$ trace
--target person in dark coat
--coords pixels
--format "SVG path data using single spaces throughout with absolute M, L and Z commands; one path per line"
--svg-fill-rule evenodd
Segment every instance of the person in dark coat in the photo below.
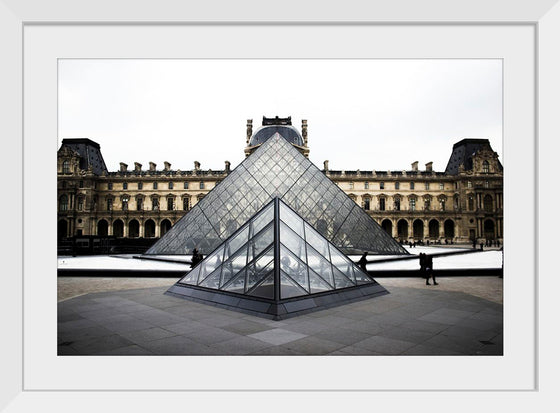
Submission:
M 419 256 L 420 271 L 420 275 L 421 277 L 426 279 L 426 284 L 429 285 L 427 276 L 426 267 L 426 254 L 424 253 L 420 253 Z
M 201 260 L 202 262 L 202 256 L 195 247 L 193 250 L 193 252 L 191 262 L 191 268 L 194 268 Z
M 358 262 L 358 264 L 363 271 L 367 273 L 366 266 L 367 262 L 367 258 L 368 252 L 364 252 L 362 256 Z
M 433 270 L 433 256 L 429 255 L 431 256 L 425 256 L 426 274 L 426 284 L 430 286 L 429 279 L 431 277 L 433 281 L 433 285 L 438 285 L 435 278 L 435 274 Z

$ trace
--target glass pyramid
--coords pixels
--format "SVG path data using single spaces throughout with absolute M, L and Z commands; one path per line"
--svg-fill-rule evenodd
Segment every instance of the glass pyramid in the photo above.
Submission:
M 248 221 L 171 288 L 168 292 L 184 296 L 198 295 L 199 299 L 237 308 L 241 297 L 248 307 L 254 307 L 254 300 L 268 309 L 266 313 L 273 318 L 292 315 L 301 311 L 301 304 L 294 305 L 298 298 L 307 301 L 304 310 L 317 309 L 327 303 L 332 304 L 387 292 L 376 281 L 363 271 L 279 198 L 275 198 Z M 330 293 L 341 293 L 342 289 L 345 293 L 325 300 Z M 354 294 L 348 295 L 348 290 L 354 290 Z M 322 297 L 318 301 L 313 297 Z M 359 290 L 368 287 L 364 292 Z M 220 292 L 226 296 L 218 296 Z
M 406 250 L 390 236 L 365 212 L 320 170 L 280 135 L 276 133 L 240 164 L 199 202 L 148 250 L 145 254 L 190 254 L 195 247 L 204 255 L 215 249 L 241 227 L 252 216 L 275 197 L 279 197 L 291 208 L 307 221 L 309 225 L 346 254 L 360 254 L 365 251 L 375 254 L 407 254 Z

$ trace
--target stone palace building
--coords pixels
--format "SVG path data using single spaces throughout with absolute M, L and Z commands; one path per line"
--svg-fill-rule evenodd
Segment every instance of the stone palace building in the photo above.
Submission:
M 487 139 L 464 139 L 454 144 L 445 171 L 433 171 L 431 161 L 420 170 L 418 162 L 413 162 L 409 170 L 366 171 L 354 170 L 330 170 L 328 161 L 324 162 L 322 171 L 377 221 L 386 232 L 400 242 L 418 241 L 466 243 L 503 239 L 503 167 Z M 182 171 L 172 168 L 168 161 L 160 168 L 151 161 L 147 168 L 138 162 L 132 167 L 122 162 L 118 171 L 109 171 L 105 165 L 99 144 L 89 139 L 64 139 L 57 155 L 58 242 L 67 238 L 90 236 L 100 237 L 157 239 L 167 232 L 184 214 L 231 172 L 230 163 L 226 161 L 223 170 L 203 170 L 195 160 L 193 170 Z M 247 157 L 281 126 L 289 141 L 307 157 L 309 153 L 306 119 L 302 121 L 301 131 L 292 126 L 291 118 L 264 118 L 262 125 L 253 131 L 253 121 L 248 119 L 245 153 Z

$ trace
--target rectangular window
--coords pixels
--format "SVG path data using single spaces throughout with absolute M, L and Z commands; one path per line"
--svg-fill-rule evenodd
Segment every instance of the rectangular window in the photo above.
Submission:
M 439 188 L 440 190 L 444 190 L 444 184 L 443 183 L 439 183 Z
M 167 210 L 172 210 L 174 209 L 174 205 L 173 198 L 168 198 L 167 201 Z
M 127 190 L 128 188 L 128 184 L 127 182 L 123 182 L 123 190 Z
M 416 200 L 414 199 L 410 199 L 410 210 L 414 211 L 415 209 Z
M 128 209 L 128 199 L 126 198 L 122 200 L 122 209 L 123 211 L 127 211 Z
M 468 188 L 472 188 L 472 182 L 471 181 L 467 181 L 467 186 Z
M 379 201 L 379 210 L 381 211 L 385 211 L 385 198 L 380 198 Z
M 384 188 L 384 182 L 380 182 L 380 189 L 383 190 Z
M 184 182 L 184 189 L 188 189 L 189 187 L 189 186 L 188 182 Z
M 396 190 L 400 189 L 400 183 L 399 182 L 395 182 L 395 188 Z
M 156 211 L 159 210 L 159 202 L 158 198 L 154 198 L 156 197 L 152 198 L 152 210 Z
M 113 199 L 111 198 L 110 197 L 107 201 L 107 211 L 112 211 L 113 209 Z
M 365 198 L 364 201 L 364 209 L 366 210 L 370 210 L 370 200 L 369 198 Z
M 400 198 L 399 200 L 398 198 L 394 200 L 394 209 L 398 211 L 400 211 Z
M 114 183 L 110 182 L 106 185 L 108 185 L 108 190 L 112 190 L 113 188 L 113 184 Z
M 158 183 L 157 182 L 153 182 L 153 188 L 154 190 L 158 188 Z
M 173 182 L 169 182 L 168 187 L 168 189 L 173 189 Z
M 184 197 L 183 200 L 183 210 L 187 211 L 189 208 L 189 199 L 188 197 Z
M 430 189 L 430 185 L 427 181 L 425 184 L 425 189 L 428 190 Z
M 142 190 L 143 188 L 143 184 L 144 183 L 140 182 L 138 184 L 138 190 Z
M 137 200 L 137 210 L 141 211 L 143 208 L 143 199 L 140 197 L 138 197 Z
M 81 197 L 79 197 L 78 200 L 78 210 L 83 210 L 83 203 L 84 199 Z
M 410 189 L 413 190 L 414 190 L 414 182 L 410 182 Z
M 205 186 L 204 182 L 200 182 L 199 187 L 200 189 L 204 189 L 205 187 Z
M 85 181 L 81 180 L 79 182 L 79 188 L 84 188 L 84 182 Z
M 364 189 L 369 189 L 369 182 L 365 182 L 364 185 Z

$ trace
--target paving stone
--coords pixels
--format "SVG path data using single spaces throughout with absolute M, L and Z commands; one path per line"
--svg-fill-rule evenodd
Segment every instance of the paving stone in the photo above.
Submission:
M 307 335 L 312 335 L 321 331 L 327 330 L 331 328 L 331 327 L 325 324 L 319 323 L 314 321 L 304 320 L 297 323 L 282 326 L 284 329 L 295 332 L 300 333 Z
M 393 328 L 384 330 L 377 335 L 379 336 L 415 343 L 421 343 L 427 340 L 433 336 L 433 333 L 422 331 L 404 328 L 401 326 Z
M 280 346 L 271 346 L 249 353 L 249 355 L 254 355 L 277 356 L 275 355 L 282 356 L 280 355 L 294 356 L 298 355 L 300 356 L 305 354 L 297 352 L 297 351 Z
M 145 348 L 154 354 L 161 355 L 210 355 L 216 353 L 209 346 L 197 342 L 186 336 L 174 336 L 172 337 L 164 338 L 143 343 L 141 347 Z
M 72 330 L 64 332 L 58 331 L 58 343 L 64 342 L 84 340 L 96 338 L 105 336 L 114 335 L 114 332 L 103 327 L 98 325 L 76 330 Z
M 192 332 L 196 330 L 201 330 L 209 327 L 197 321 L 188 320 L 183 322 L 174 324 L 169 324 L 161 327 L 164 329 L 171 332 L 182 335 Z
M 348 346 L 329 353 L 329 355 L 354 356 L 376 356 L 385 355 L 382 353 L 378 353 L 374 351 L 363 348 L 358 347 L 351 345 L 353 346 Z
M 135 343 L 141 343 L 154 340 L 177 335 L 176 333 L 157 327 L 154 327 L 142 330 L 130 331 L 121 332 L 120 335 L 130 340 Z
M 70 321 L 80 320 L 85 318 L 81 315 L 73 312 L 68 311 L 61 313 L 60 311 L 57 315 L 57 321 L 58 323 L 62 323 Z
M 420 320 L 413 320 L 403 323 L 398 327 L 414 330 L 421 331 L 434 334 L 441 332 L 450 326 L 447 324 L 438 323 Z
M 155 355 L 148 350 L 137 345 L 130 345 L 132 346 L 120 347 L 112 350 L 104 351 L 95 354 L 99 355 Z
M 287 349 L 309 355 L 325 355 L 344 347 L 344 345 L 340 343 L 336 343 L 332 341 L 323 339 L 314 336 L 310 336 L 281 345 Z
M 215 353 L 221 355 L 247 355 L 270 346 L 270 344 L 247 336 L 238 336 L 235 338 L 217 343 L 210 346 Z
M 306 337 L 306 335 L 299 333 L 290 331 L 285 329 L 278 328 L 276 329 L 272 329 L 248 335 L 249 337 L 274 345 L 279 345 L 283 344 Z
M 103 351 L 107 351 L 112 350 L 116 348 L 129 346 L 135 344 L 127 339 L 116 334 L 95 338 L 91 339 L 86 339 L 74 342 L 70 346 L 77 351 L 82 354 L 95 354 Z
M 412 347 L 417 343 L 402 340 L 379 336 L 374 336 L 353 344 L 357 347 L 362 348 L 380 353 L 389 355 L 400 354 Z
M 75 320 L 58 323 L 58 332 L 66 332 L 75 330 L 79 330 L 84 328 L 93 327 L 97 325 L 94 321 L 86 319 L 79 319 Z
M 210 345 L 214 344 L 234 338 L 239 337 L 239 335 L 219 328 L 213 327 L 207 327 L 200 330 L 195 330 L 185 334 L 183 334 L 196 342 L 201 343 L 206 345 Z
M 328 329 L 324 330 L 312 335 L 318 338 L 327 340 L 346 345 L 347 346 L 363 340 L 371 336 L 370 334 L 349 329 L 343 328 L 338 328 L 334 329 Z
M 154 325 L 150 323 L 140 320 L 135 320 L 129 321 L 118 321 L 106 322 L 105 320 L 99 321 L 101 325 L 109 330 L 119 333 L 129 332 L 137 330 L 142 330 L 154 327 Z
M 238 334 L 243 335 L 247 335 L 269 330 L 273 329 L 275 327 L 261 323 L 249 321 L 245 321 L 240 322 L 238 321 L 222 327 L 225 330 Z
M 431 345 L 422 344 L 418 344 L 404 351 L 401 355 L 420 355 L 432 356 L 455 355 L 460 355 L 462 354 L 447 348 L 442 348 Z

